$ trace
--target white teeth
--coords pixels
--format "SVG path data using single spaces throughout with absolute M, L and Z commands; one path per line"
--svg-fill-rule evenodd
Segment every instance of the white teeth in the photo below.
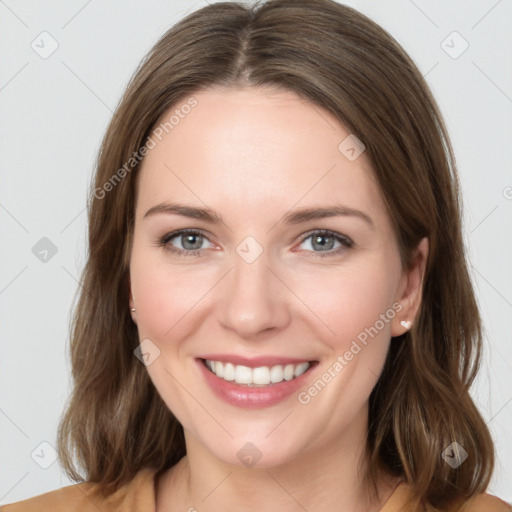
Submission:
M 205 363 L 208 368 L 219 377 L 227 381 L 234 381 L 239 384 L 243 384 L 251 386 L 265 386 L 282 382 L 284 380 L 289 381 L 301 375 L 307 371 L 310 366 L 310 362 L 305 362 L 295 365 L 294 364 L 280 365 L 269 367 L 264 366 L 255 368 L 216 361 L 206 360 Z
M 232 381 L 235 380 L 235 369 L 234 365 L 230 363 L 226 363 L 224 366 L 224 373 L 223 378 L 228 381 Z
M 270 369 L 267 367 L 258 367 L 253 369 L 252 382 L 254 384 L 262 385 L 266 385 L 270 383 Z
M 235 368 L 235 381 L 240 384 L 251 384 L 252 382 L 252 372 L 251 368 L 244 366 L 237 365 Z M 217 376 L 222 377 L 224 376 L 221 376 L 217 375 Z
M 304 373 L 309 367 L 309 363 L 305 362 L 307 363 L 302 363 L 296 366 L 294 373 L 294 377 L 298 377 Z
M 283 376 L 283 367 L 280 365 L 271 368 L 270 373 L 270 381 L 273 383 L 278 383 L 282 381 L 284 377 Z
M 283 371 L 284 377 L 284 379 L 288 381 L 292 379 L 294 376 L 294 371 L 295 369 L 293 364 L 289 364 L 284 367 L 284 373 Z

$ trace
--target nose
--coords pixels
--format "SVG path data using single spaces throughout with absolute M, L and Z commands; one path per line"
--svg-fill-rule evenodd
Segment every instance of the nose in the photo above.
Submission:
M 280 278 L 278 278 L 276 270 L 270 267 L 268 259 L 265 252 L 250 264 L 235 253 L 233 267 L 224 280 L 223 286 L 216 292 L 221 295 L 218 301 L 218 318 L 223 327 L 232 330 L 240 337 L 251 338 L 262 332 L 274 329 L 278 330 L 287 326 L 291 318 L 289 303 L 291 293 Z

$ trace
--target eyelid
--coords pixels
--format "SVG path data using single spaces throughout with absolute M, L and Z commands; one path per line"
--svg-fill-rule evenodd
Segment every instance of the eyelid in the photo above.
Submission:
M 178 254 L 194 255 L 198 255 L 205 249 L 193 249 L 189 251 L 177 248 L 177 247 L 168 248 L 167 245 L 172 239 L 184 235 L 188 233 L 200 235 L 211 244 L 214 243 L 209 239 L 210 235 L 205 231 L 200 228 L 183 228 L 166 234 L 158 239 L 156 245 L 166 248 L 169 251 Z
M 328 229 L 313 229 L 300 237 L 299 244 L 303 243 L 314 235 L 332 237 L 340 242 L 340 247 L 325 251 L 313 251 L 309 250 L 301 251 L 306 253 L 308 257 L 317 258 L 332 257 L 339 256 L 343 252 L 353 247 L 354 243 L 352 239 L 345 235 Z
M 209 239 L 209 233 L 199 228 L 182 228 L 184 229 L 179 229 L 175 231 L 170 232 L 164 235 L 160 239 L 161 241 L 165 240 L 168 241 L 181 235 L 188 233 L 194 234 L 198 234 L 202 236 L 211 242 Z
M 305 234 L 301 235 L 300 241 L 301 243 L 313 235 L 317 234 L 325 236 L 330 236 L 334 238 L 338 239 L 342 241 L 348 245 L 353 245 L 354 242 L 347 236 L 341 233 L 336 232 L 328 229 L 314 229 Z
M 341 246 L 334 250 L 320 251 L 304 251 L 312 257 L 318 257 L 338 255 L 343 250 L 349 249 L 355 244 L 348 236 L 326 229 L 313 229 L 299 237 L 298 243 L 301 244 L 309 238 L 316 234 L 319 236 L 325 236 L 332 237 L 340 242 Z M 156 245 L 163 247 L 167 250 L 178 255 L 195 256 L 200 256 L 204 249 L 183 250 L 175 247 L 170 248 L 166 246 L 171 240 L 181 235 L 189 233 L 200 235 L 210 243 L 212 243 L 207 232 L 199 228 L 184 228 L 166 234 L 158 239 Z

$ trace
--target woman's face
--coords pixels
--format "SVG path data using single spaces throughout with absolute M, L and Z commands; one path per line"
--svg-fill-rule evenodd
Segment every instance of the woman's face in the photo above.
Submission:
M 413 294 L 419 282 L 401 268 L 398 246 L 377 185 L 371 176 L 368 160 L 348 131 L 331 114 L 288 91 L 245 89 L 200 91 L 187 105 L 187 98 L 162 117 L 164 123 L 178 110 L 172 123 L 155 131 L 154 142 L 139 171 L 133 245 L 130 266 L 130 298 L 149 375 L 165 403 L 183 425 L 189 448 L 192 444 L 204 454 L 230 464 L 269 467 L 289 462 L 316 452 L 361 442 L 365 439 L 368 398 L 382 370 L 391 337 L 406 331 L 399 321 L 413 319 Z M 213 361 L 214 374 L 205 361 Z

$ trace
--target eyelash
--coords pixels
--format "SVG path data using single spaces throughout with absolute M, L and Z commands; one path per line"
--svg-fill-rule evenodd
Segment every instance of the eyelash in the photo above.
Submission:
M 307 251 L 307 252 L 316 254 L 314 256 L 310 255 L 307 257 L 327 257 L 337 255 L 342 251 L 350 248 L 354 245 L 352 240 L 345 236 L 329 230 L 316 230 L 308 233 L 300 240 L 300 244 L 304 243 L 304 242 L 315 235 L 319 236 L 332 237 L 341 243 L 341 247 L 339 247 L 335 250 L 323 251 Z M 192 234 L 199 235 L 208 240 L 207 235 L 200 230 L 194 229 L 182 229 L 165 235 L 160 239 L 158 241 L 156 245 L 160 247 L 163 247 L 171 252 L 180 256 L 193 257 L 201 257 L 201 253 L 202 249 L 188 250 L 179 249 L 168 245 L 171 240 L 183 234 Z

